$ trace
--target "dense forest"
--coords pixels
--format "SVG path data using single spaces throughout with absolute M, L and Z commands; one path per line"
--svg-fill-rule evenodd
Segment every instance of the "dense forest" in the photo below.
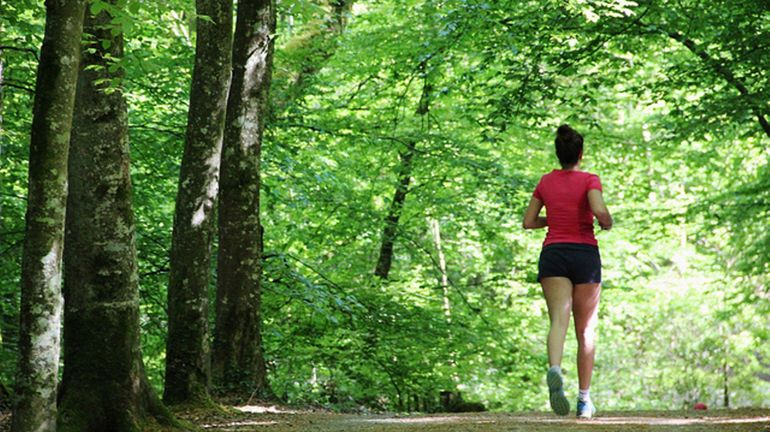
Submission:
M 716 407 L 770 407 L 770 0 L 237 0 L 13 0 L 0 3 L 0 404 L 17 400 L 13 430 L 69 430 L 133 430 L 146 419 L 175 425 L 169 405 L 261 400 L 349 411 L 437 411 L 449 408 L 441 393 L 496 411 L 547 409 L 545 388 L 547 312 L 536 274 L 544 231 L 523 231 L 520 218 L 541 175 L 559 167 L 552 148 L 556 126 L 567 122 L 586 137 L 582 169 L 599 174 L 616 227 L 599 234 L 604 274 L 593 397 L 606 409 L 679 409 L 700 401 Z M 571 353 L 563 365 L 569 385 L 577 381 Z

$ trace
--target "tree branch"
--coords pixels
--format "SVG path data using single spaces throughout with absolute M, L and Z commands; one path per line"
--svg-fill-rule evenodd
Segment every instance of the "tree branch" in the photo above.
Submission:
M 21 239 L 13 243 L 8 247 L 1 252 L 0 251 L 0 256 L 4 256 L 12 250 L 19 246 L 21 246 L 24 240 L 24 236 Z
M 39 60 L 39 56 L 37 50 L 31 48 L 23 47 L 19 47 L 4 45 L 0 45 L 0 51 L 14 51 L 27 53 L 32 55 L 38 62 Z
M 35 91 L 33 88 L 24 85 L 18 84 L 14 84 L 16 83 L 7 80 L 3 80 L 2 85 L 2 86 L 6 86 L 11 88 L 15 88 L 26 92 L 30 94 L 34 95 Z
M 129 129 L 137 129 L 148 130 L 165 133 L 176 137 L 181 139 L 185 139 L 185 134 L 178 130 L 167 128 L 150 125 L 133 124 L 129 125 Z
M 26 201 L 28 197 L 24 196 L 10 193 L 0 192 L 0 196 L 6 196 L 19 199 Z
M 682 44 L 697 56 L 722 78 L 738 90 L 741 95 L 749 101 L 752 111 L 757 118 L 762 128 L 768 137 L 770 137 L 770 124 L 764 115 L 761 108 L 751 99 L 753 95 L 739 78 L 735 76 L 733 72 L 722 63 L 712 57 L 707 51 L 692 40 L 688 38 L 681 33 L 676 31 L 668 31 L 664 29 L 658 29 L 659 33 L 664 34 Z M 652 28 L 638 20 L 637 24 L 648 28 Z

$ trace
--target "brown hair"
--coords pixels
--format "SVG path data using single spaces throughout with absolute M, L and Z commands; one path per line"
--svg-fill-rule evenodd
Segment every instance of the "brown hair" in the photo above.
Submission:
M 583 136 L 566 124 L 563 124 L 557 129 L 555 141 L 556 153 L 560 163 L 563 168 L 568 168 L 577 164 L 583 149 Z

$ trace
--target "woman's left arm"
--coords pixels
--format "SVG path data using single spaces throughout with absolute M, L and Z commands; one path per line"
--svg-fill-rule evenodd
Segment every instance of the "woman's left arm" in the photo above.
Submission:
M 540 211 L 543 207 L 543 203 L 539 199 L 532 197 L 530 201 L 529 205 L 524 215 L 523 224 L 523 229 L 534 229 L 543 228 L 547 226 L 547 222 L 546 217 L 539 216 Z

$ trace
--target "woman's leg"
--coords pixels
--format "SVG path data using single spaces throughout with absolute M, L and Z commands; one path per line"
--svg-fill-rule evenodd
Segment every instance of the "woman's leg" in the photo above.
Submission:
M 572 305 L 573 286 L 571 280 L 565 277 L 543 277 L 541 282 L 548 309 L 550 320 L 550 329 L 547 341 L 547 345 L 549 361 L 549 366 L 560 366 L 562 360 L 564 343 L 569 322 Z
M 576 335 L 578 343 L 578 352 L 577 361 L 579 384 L 579 389 L 586 390 L 590 388 L 592 373 L 594 364 L 595 348 L 595 330 L 598 319 L 598 306 L 600 297 L 601 283 L 587 283 L 585 284 L 575 284 L 572 302 L 572 307 L 574 316 Z

